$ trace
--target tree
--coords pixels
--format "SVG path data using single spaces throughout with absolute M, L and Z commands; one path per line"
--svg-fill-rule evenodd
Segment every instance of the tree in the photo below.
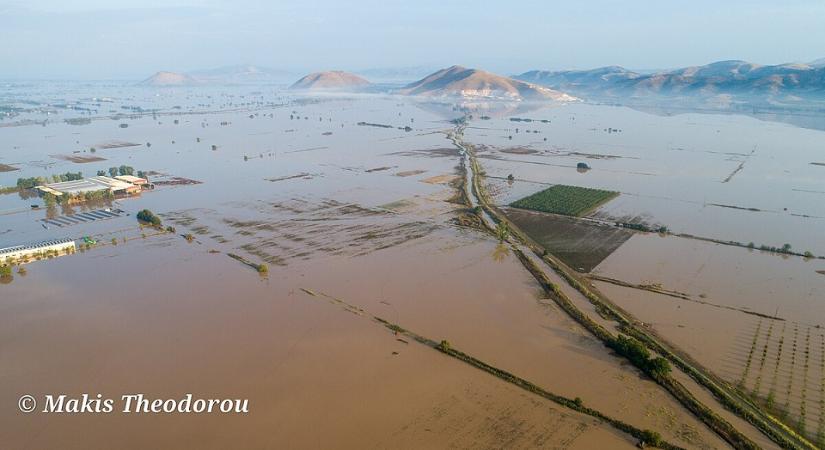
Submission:
M 149 210 L 147 209 L 143 209 L 137 213 L 137 219 L 144 222 L 148 223 L 156 227 L 161 227 L 161 219 Z
M 47 207 L 54 207 L 57 202 L 56 198 L 53 194 L 49 193 L 47 193 L 43 195 L 44 202 Z
M 661 357 L 657 357 L 648 361 L 648 371 L 652 374 L 660 377 L 670 375 L 671 367 L 669 363 L 665 358 Z
M 117 176 L 118 174 L 118 168 L 116 167 L 110 167 L 108 170 L 110 176 L 113 177 Z
M 499 222 L 496 226 L 496 234 L 501 244 L 509 238 L 509 228 L 506 222 Z
M 643 443 L 649 445 L 656 447 L 660 447 L 663 442 L 662 441 L 661 435 L 657 432 L 650 430 L 642 430 L 642 439 Z
M 652 358 L 648 349 L 642 342 L 632 337 L 627 337 L 620 334 L 607 345 L 612 348 L 618 353 L 625 357 L 653 378 L 666 376 L 670 373 L 671 369 L 669 362 L 665 359 L 661 357 Z

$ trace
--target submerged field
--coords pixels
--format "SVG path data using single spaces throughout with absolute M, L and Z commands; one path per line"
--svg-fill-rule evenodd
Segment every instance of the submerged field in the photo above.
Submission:
M 246 417 L 174 416 L 145 418 L 21 415 L 12 409 L 0 409 L 0 440 L 8 445 L 98 447 L 126 435 L 134 449 L 174 442 L 200 448 L 252 447 L 437 448 L 631 448 L 639 440 L 605 422 L 539 396 L 398 333 L 399 328 L 441 342 L 548 391 L 685 448 L 726 448 L 728 444 L 649 377 L 609 349 L 554 303 L 507 246 L 477 228 L 479 217 L 459 192 L 466 168 L 461 153 L 448 136 L 471 107 L 367 96 L 294 97 L 276 88 L 168 89 L 109 87 L 106 103 L 82 87 L 50 86 L 37 92 L 11 91 L 2 100 L 27 106 L 29 111 L 0 127 L 0 163 L 17 170 L 0 173 L 0 186 L 14 186 L 17 179 L 81 171 L 87 176 L 125 164 L 146 172 L 157 188 L 138 196 L 77 205 L 50 205 L 25 190 L 0 195 L 0 240 L 7 245 L 64 237 L 93 237 L 97 243 L 74 254 L 17 267 L 0 287 L 0 364 L 10 369 L 0 375 L 2 404 L 13 404 L 22 392 L 146 392 L 163 397 L 188 392 L 250 398 L 251 411 Z M 577 271 L 590 273 L 591 281 L 621 306 L 729 381 L 738 382 L 760 402 L 768 402 L 814 438 L 820 422 L 818 318 L 822 260 L 804 260 L 614 226 L 616 222 L 666 225 L 697 234 L 709 225 L 693 215 L 681 172 L 666 176 L 653 158 L 601 131 L 613 120 L 627 120 L 610 107 L 578 106 L 524 111 L 516 107 L 488 120 L 471 120 L 464 139 L 477 145 L 489 191 L 501 206 L 525 197 L 520 208 L 502 208 L 515 224 Z M 625 135 L 657 135 L 668 118 L 645 115 L 621 126 Z M 713 214 L 737 219 L 745 239 L 755 212 L 707 205 Z M 147 208 L 163 221 L 163 229 L 141 228 L 134 215 Z M 530 133 L 513 133 L 507 116 L 535 117 Z M 734 186 L 759 164 L 755 155 L 724 186 Z M 771 442 L 741 420 L 735 424 L 763 447 Z M 804 218 L 778 213 L 772 220 L 816 221 L 814 204 Z M 659 197 L 687 199 L 663 214 Z M 709 118 L 726 133 L 745 125 Z M 104 220 L 81 220 L 107 209 L 121 212 Z M 580 305 L 599 323 L 607 323 L 584 298 Z M 686 296 L 682 299 L 637 288 L 645 285 Z M 771 242 L 797 239 L 791 225 Z M 719 196 L 712 203 L 739 205 L 747 201 Z M 815 181 L 804 185 L 803 173 L 793 186 L 816 191 Z M 585 159 L 594 169 L 578 173 L 576 162 Z M 630 288 L 596 280 L 595 276 L 625 282 Z M 781 279 L 762 276 L 780 267 Z M 704 247 L 724 248 L 724 257 Z M 53 103 L 76 106 L 55 111 Z
M 823 133 L 733 116 L 715 117 L 688 115 L 669 118 L 648 118 L 645 124 L 635 121 L 638 113 L 618 107 L 611 112 L 585 107 L 536 113 L 532 124 L 511 138 L 512 128 L 503 120 L 492 120 L 479 127 L 468 126 L 466 139 L 475 146 L 486 177 L 486 188 L 496 203 L 556 214 L 501 207 L 510 220 L 543 248 L 580 272 L 589 272 L 587 282 L 653 333 L 672 343 L 754 403 L 815 443 L 825 444 L 825 419 L 819 341 L 825 315 L 825 286 L 820 274 L 825 251 L 819 231 L 825 212 L 815 198 L 825 191 L 825 180 L 814 175 L 808 161 L 822 151 L 815 145 Z M 550 195 L 558 184 L 589 186 L 622 194 L 576 218 L 577 209 L 563 207 Z M 603 132 L 614 122 L 623 133 Z M 576 169 L 583 160 L 592 168 L 586 171 Z
M 559 257 L 569 266 L 581 272 L 589 272 L 598 265 L 632 236 L 632 232 L 624 229 L 596 223 L 591 223 L 579 221 L 566 217 L 511 208 L 505 208 L 505 212 L 508 218 L 533 239 L 553 254 Z

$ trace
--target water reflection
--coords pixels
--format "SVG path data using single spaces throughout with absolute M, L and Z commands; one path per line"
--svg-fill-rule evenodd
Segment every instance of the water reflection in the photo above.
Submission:
M 509 247 L 503 243 L 499 243 L 492 252 L 492 256 L 493 260 L 500 263 L 506 260 L 509 254 Z
M 440 116 L 450 120 L 461 117 L 467 114 L 475 116 L 483 119 L 496 118 L 503 118 L 537 111 L 543 109 L 558 107 L 562 105 L 548 102 L 519 102 L 497 101 L 472 101 L 450 100 L 443 101 L 423 100 L 414 101 L 414 105 L 423 110 Z

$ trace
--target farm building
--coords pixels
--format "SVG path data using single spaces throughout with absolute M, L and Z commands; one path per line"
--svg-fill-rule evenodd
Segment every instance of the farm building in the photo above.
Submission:
M 29 257 L 35 257 L 39 255 L 45 256 L 49 253 L 59 254 L 60 253 L 73 252 L 76 250 L 75 241 L 68 238 L 45 241 L 34 244 L 26 245 L 21 245 L 12 247 L 0 248 L 0 264 L 4 264 L 13 261 L 19 262 Z
M 117 180 L 129 183 L 133 185 L 142 187 L 143 188 L 151 188 L 152 186 L 146 178 L 142 178 L 130 175 L 120 175 L 113 177 Z
M 133 184 L 129 182 L 104 176 L 95 176 L 79 180 L 53 183 L 35 187 L 42 193 L 49 193 L 57 196 L 66 195 L 77 196 L 95 192 L 105 191 L 109 191 L 113 194 L 130 194 L 142 191 L 140 185 Z

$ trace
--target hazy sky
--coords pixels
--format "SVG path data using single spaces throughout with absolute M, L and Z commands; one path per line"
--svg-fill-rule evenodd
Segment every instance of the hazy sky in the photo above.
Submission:
M 244 0 L 0 0 L 0 78 L 144 78 L 159 70 L 182 71 L 245 63 L 301 71 L 337 68 L 350 70 L 404 66 L 438 67 L 459 64 L 511 74 L 531 69 L 588 68 L 614 64 L 637 69 L 665 68 L 700 64 L 723 59 L 742 59 L 765 64 L 825 58 L 825 0 L 757 0 L 555 1 L 347 0 L 262 1 Z

